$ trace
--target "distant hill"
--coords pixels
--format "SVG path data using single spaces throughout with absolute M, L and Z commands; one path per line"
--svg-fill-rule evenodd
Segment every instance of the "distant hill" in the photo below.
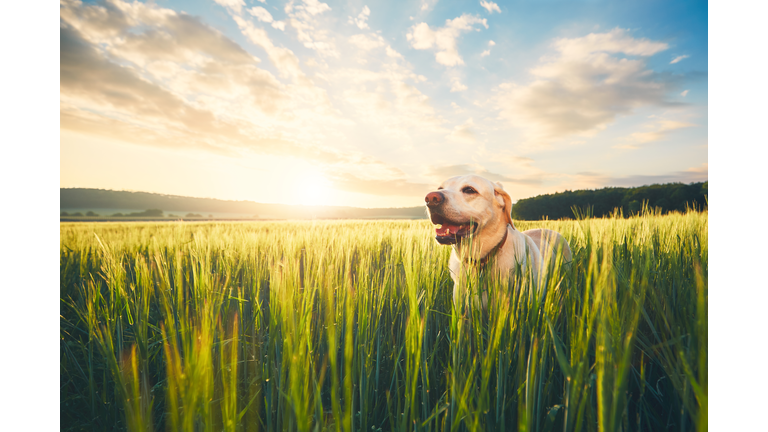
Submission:
M 652 208 L 660 208 L 663 214 L 673 210 L 683 211 L 688 207 L 694 207 L 700 210 L 707 208 L 708 182 L 686 184 L 679 183 L 657 184 L 646 186 L 629 188 L 611 187 L 594 190 L 587 190 L 567 191 L 560 193 L 541 195 L 517 201 L 512 208 L 512 219 L 530 220 L 574 218 L 573 206 L 577 207 L 581 212 L 588 208 L 592 216 L 599 217 L 610 215 L 617 208 L 621 210 L 625 216 L 636 214 L 641 211 L 644 203 Z
M 410 219 L 426 219 L 425 206 L 401 208 L 375 208 L 371 209 L 337 206 L 306 206 L 258 203 L 251 201 L 236 201 L 168 195 L 144 192 L 134 192 L 84 188 L 60 188 L 60 211 L 69 213 L 73 211 L 84 213 L 98 209 L 99 216 L 109 216 L 111 211 L 125 213 L 130 211 L 139 212 L 151 209 L 160 209 L 167 216 L 176 213 L 183 215 L 189 213 L 197 213 L 202 215 L 213 214 L 217 217 L 233 218 L 242 217 L 264 219 L 310 219 L 314 218 L 343 219 L 371 219 L 375 218 Z

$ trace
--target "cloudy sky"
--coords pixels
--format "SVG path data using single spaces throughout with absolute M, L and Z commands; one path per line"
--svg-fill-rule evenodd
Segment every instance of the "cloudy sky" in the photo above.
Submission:
M 87 2 L 64 0 L 60 4 L 60 186 L 142 191 L 181 195 L 292 204 L 320 204 L 378 207 L 423 205 L 423 195 L 449 176 L 475 173 L 503 183 L 514 200 L 560 190 L 708 180 L 708 89 L 707 3 L 687 1 L 532 1 L 510 2 L 426 0 L 400 2 L 292 0 L 121 1 Z

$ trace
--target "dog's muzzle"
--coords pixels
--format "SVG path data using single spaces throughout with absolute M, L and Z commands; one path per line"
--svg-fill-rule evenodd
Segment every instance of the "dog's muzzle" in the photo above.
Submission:
M 445 195 L 441 192 L 437 191 L 435 192 L 431 192 L 425 196 L 425 200 L 427 207 L 431 209 L 442 205 L 445 200 Z
M 452 221 L 442 215 L 442 206 L 445 201 L 445 196 L 442 192 L 436 191 L 426 195 L 425 202 L 430 214 L 430 219 L 433 224 L 441 226 L 436 228 L 436 239 L 440 244 L 447 245 L 459 243 L 462 239 L 471 235 L 477 227 L 477 223 L 471 222 L 458 222 Z

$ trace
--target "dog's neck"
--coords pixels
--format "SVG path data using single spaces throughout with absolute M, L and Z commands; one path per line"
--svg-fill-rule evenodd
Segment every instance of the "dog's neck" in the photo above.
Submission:
M 464 262 L 474 264 L 485 265 L 487 261 L 493 257 L 504 245 L 508 239 L 510 224 L 505 224 L 501 230 L 493 237 L 495 241 L 491 241 L 486 244 L 471 244 L 467 243 L 454 245 L 455 252 L 460 256 L 464 256 Z

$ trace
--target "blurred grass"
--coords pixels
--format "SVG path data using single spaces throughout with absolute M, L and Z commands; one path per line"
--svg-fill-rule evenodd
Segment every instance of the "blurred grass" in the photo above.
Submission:
M 484 273 L 469 276 L 467 295 L 486 289 L 489 301 L 485 311 L 468 299 L 452 304 L 453 285 L 447 267 L 450 248 L 437 245 L 428 221 L 161 223 L 62 223 L 60 240 L 61 350 L 61 430 L 305 431 L 404 430 L 638 431 L 707 429 L 707 212 L 661 215 L 648 212 L 639 217 L 515 223 L 519 230 L 542 227 L 557 230 L 569 240 L 575 259 L 545 277 L 546 291 L 536 291 L 524 268 L 511 279 Z

